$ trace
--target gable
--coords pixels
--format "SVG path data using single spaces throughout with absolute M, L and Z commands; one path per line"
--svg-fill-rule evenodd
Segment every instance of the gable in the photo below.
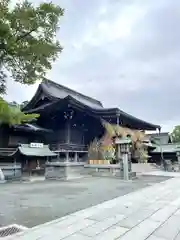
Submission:
M 42 87 L 44 91 L 48 96 L 58 99 L 63 99 L 69 96 L 82 103 L 92 108 L 102 109 L 103 107 L 101 102 L 95 99 L 84 95 L 66 87 L 62 85 L 61 85 L 49 80 L 46 80 L 46 81 L 42 83 Z
M 101 102 L 95 99 L 82 94 L 75 91 L 66 87 L 56 83 L 50 80 L 44 80 L 39 86 L 35 94 L 31 100 L 29 102 L 22 110 L 25 111 L 31 110 L 40 106 L 46 103 L 47 103 L 59 100 L 60 99 L 64 99 L 68 97 L 69 96 L 80 102 L 85 105 L 90 107 L 94 109 L 103 109 L 103 106 Z

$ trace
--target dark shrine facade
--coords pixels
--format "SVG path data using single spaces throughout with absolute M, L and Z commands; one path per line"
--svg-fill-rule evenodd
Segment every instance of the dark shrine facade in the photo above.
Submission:
M 49 80 L 46 80 L 40 84 L 35 94 L 31 100 L 22 110 L 26 113 L 37 113 L 41 116 L 34 122 L 18 126 L 6 127 L 1 132 L 0 148 L 15 148 L 22 144 L 38 143 L 49 144 L 50 150 L 57 154 L 56 158 L 58 158 L 64 161 L 85 161 L 87 157 L 88 145 L 92 142 L 94 138 L 101 138 L 105 132 L 102 123 L 103 119 L 108 122 L 128 127 L 133 129 L 146 130 L 153 130 L 160 129 L 160 126 L 152 124 L 134 117 L 117 108 L 104 108 L 101 102 L 97 100 L 84 95 Z

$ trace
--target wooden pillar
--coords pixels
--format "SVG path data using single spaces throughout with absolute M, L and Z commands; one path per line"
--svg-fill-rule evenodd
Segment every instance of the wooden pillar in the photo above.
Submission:
M 73 110 L 69 110 L 66 112 L 64 112 L 64 117 L 66 120 L 66 143 L 70 143 L 71 139 L 71 119 L 72 121 L 74 111 Z
M 67 120 L 66 127 L 66 143 L 70 143 L 71 131 L 71 127 L 70 129 L 71 125 L 70 127 L 70 122 L 71 121 Z
M 162 127 L 158 128 L 159 135 L 161 132 L 161 128 Z

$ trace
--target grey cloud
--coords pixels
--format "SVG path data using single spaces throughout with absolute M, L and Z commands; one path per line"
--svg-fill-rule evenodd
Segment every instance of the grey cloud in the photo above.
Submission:
M 177 53 L 177 51 L 180 51 L 180 47 L 179 43 L 180 37 L 180 31 L 179 27 L 180 19 L 180 1 L 176 0 L 171 1 L 167 0 L 161 0 L 156 3 L 150 11 L 145 15 L 143 20 L 135 27 L 134 32 L 133 41 L 129 40 L 129 57 L 134 58 L 132 57 L 138 58 L 145 61 L 151 60 L 154 58 L 161 58 L 173 53 Z
M 57 36 L 61 37 L 70 44 L 74 41 L 81 38 L 86 30 L 86 29 L 90 28 L 93 23 L 97 20 L 98 15 L 98 11 L 100 7 L 107 3 L 107 1 L 105 0 L 97 0 L 99 1 L 93 0 L 89 1 L 77 0 L 70 0 L 72 1 L 62 0 L 63 1 L 54 0 L 53 2 L 65 8 L 65 14 L 62 20 L 62 23 L 61 30 Z

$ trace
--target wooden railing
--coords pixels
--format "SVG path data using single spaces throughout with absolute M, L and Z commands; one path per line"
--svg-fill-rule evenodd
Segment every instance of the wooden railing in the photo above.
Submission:
M 9 156 L 14 154 L 17 150 L 17 148 L 0 148 L 0 155 L 3 156 Z
M 60 152 L 73 151 L 71 152 L 76 151 L 80 151 L 84 152 L 88 151 L 88 149 L 86 145 L 74 144 L 60 143 L 56 143 L 58 144 L 50 144 L 50 149 L 53 151 L 62 151 Z

